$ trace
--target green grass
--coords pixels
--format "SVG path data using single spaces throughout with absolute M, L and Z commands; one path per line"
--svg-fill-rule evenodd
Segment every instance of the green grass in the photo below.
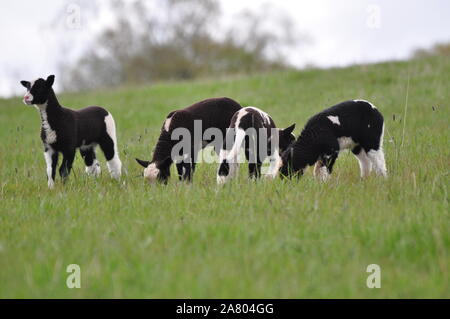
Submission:
M 189 83 L 175 83 L 80 94 L 64 94 L 59 97 L 62 104 L 75 108 L 95 104 L 106 106 L 116 118 L 122 160 L 128 173 L 120 183 L 110 180 L 101 154 L 102 176 L 97 179 L 85 177 L 82 159 L 77 155 L 73 174 L 64 186 L 58 180 L 54 190 L 47 190 L 42 144 L 39 137 L 40 119 L 36 110 L 22 104 L 19 98 L 0 101 L 0 298 L 76 297 L 215 298 L 333 298 L 338 297 L 383 298 L 450 297 L 449 263 L 450 257 L 449 179 L 450 61 L 442 57 L 422 60 L 337 69 L 277 73 Z M 327 107 L 347 99 L 362 98 L 372 101 L 386 117 L 385 147 L 389 178 L 385 180 L 373 176 L 360 181 L 358 162 L 350 153 L 342 153 L 337 162 L 332 179 L 326 184 L 315 182 L 309 170 L 299 182 L 281 180 L 252 182 L 246 179 L 246 166 L 242 166 L 239 179 L 221 188 L 215 185 L 216 164 L 199 164 L 193 185 L 182 184 L 173 178 L 167 186 L 148 185 L 138 176 L 142 171 L 134 161 L 134 157 L 149 158 L 166 113 L 201 99 L 216 96 L 230 96 L 245 105 L 257 106 L 270 113 L 281 127 L 297 122 L 296 135 L 310 116 Z M 382 274 L 382 289 L 368 289 L 366 267 L 373 263 L 380 265 Z M 81 267 L 81 289 L 68 289 L 66 267 L 73 262 Z M 410 78 L 406 126 L 404 116 L 408 77 Z

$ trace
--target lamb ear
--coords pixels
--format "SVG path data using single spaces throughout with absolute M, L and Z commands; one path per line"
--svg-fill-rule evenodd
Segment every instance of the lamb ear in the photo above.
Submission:
M 31 83 L 27 81 L 20 81 L 20 82 L 25 88 L 30 89 Z
M 55 77 L 54 75 L 50 75 L 48 76 L 46 81 L 49 86 L 52 86 L 54 82 Z
M 150 162 L 148 161 L 141 160 L 137 158 L 136 159 L 136 160 L 139 164 L 145 168 L 147 168 L 150 164 Z
M 283 130 L 283 133 L 287 134 L 291 134 L 294 130 L 296 125 L 295 123 L 293 124 L 292 125 L 288 127 Z

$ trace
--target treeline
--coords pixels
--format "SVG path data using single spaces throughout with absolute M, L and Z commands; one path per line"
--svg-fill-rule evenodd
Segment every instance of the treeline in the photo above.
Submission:
M 268 9 L 262 12 L 243 12 L 228 26 L 221 25 L 223 15 L 218 0 L 162 0 L 142 1 L 131 2 L 117 1 L 112 2 L 111 9 L 114 16 L 114 25 L 104 30 L 94 41 L 95 45 L 85 52 L 74 65 L 64 65 L 63 82 L 65 90 L 82 90 L 136 83 L 147 83 L 160 80 L 189 79 L 237 73 L 250 73 L 289 68 L 284 52 L 290 47 L 297 45 L 300 40 L 294 24 L 287 15 L 275 15 Z
M 413 53 L 413 58 L 420 58 L 432 56 L 446 56 L 450 57 L 450 43 L 437 43 L 432 47 L 428 49 L 423 49 L 423 48 L 415 50 Z

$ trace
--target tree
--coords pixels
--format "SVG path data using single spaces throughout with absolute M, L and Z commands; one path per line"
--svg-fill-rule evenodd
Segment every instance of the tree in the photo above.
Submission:
M 270 15 L 266 12 L 262 14 L 246 12 L 239 16 L 232 27 L 218 28 L 221 12 L 218 0 L 162 0 L 126 2 L 115 0 L 110 8 L 114 14 L 115 24 L 104 30 L 96 39 L 95 45 L 84 53 L 73 67 L 63 66 L 70 71 L 63 72 L 69 76 L 63 77 L 64 89 L 79 90 L 172 79 L 187 79 L 224 74 L 258 72 L 291 67 L 285 62 L 283 48 L 296 45 L 294 25 L 287 15 L 272 23 L 285 28 L 277 32 L 263 27 L 264 22 L 270 21 Z

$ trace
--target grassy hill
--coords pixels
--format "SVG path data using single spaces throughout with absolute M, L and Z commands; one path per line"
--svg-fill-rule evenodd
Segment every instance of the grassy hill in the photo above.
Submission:
M 54 190 L 47 190 L 43 150 L 39 136 L 40 119 L 36 110 L 22 104 L 19 98 L 0 101 L 0 297 L 62 297 L 123 297 L 262 298 L 359 297 L 363 298 L 402 297 L 450 297 L 449 139 L 450 103 L 450 59 L 429 58 L 420 60 L 336 69 L 279 73 L 188 83 L 178 83 L 78 94 L 64 94 L 59 97 L 61 104 L 74 108 L 95 104 L 107 107 L 116 119 L 121 157 L 128 174 L 118 183 L 109 178 L 103 156 L 99 155 L 103 172 L 99 179 L 85 177 L 82 161 L 78 153 L 73 172 L 65 186 L 58 180 Z M 246 106 L 254 105 L 270 113 L 280 127 L 297 122 L 296 135 L 308 118 L 320 110 L 344 100 L 360 98 L 373 102 L 384 115 L 386 123 L 385 148 L 389 179 L 383 180 L 374 176 L 360 181 L 358 163 L 351 153 L 342 153 L 338 160 L 331 180 L 325 184 L 315 182 L 309 170 L 300 181 L 247 181 L 245 164 L 238 180 L 222 188 L 215 185 L 216 164 L 199 164 L 193 185 L 181 184 L 174 177 L 167 186 L 147 185 L 139 175 L 143 172 L 134 161 L 134 156 L 149 159 L 163 121 L 168 112 L 204 98 L 228 95 Z M 368 264 L 381 265 L 381 289 L 369 289 L 366 285 Z M 81 268 L 81 289 L 68 289 L 66 266 L 77 263 Z

